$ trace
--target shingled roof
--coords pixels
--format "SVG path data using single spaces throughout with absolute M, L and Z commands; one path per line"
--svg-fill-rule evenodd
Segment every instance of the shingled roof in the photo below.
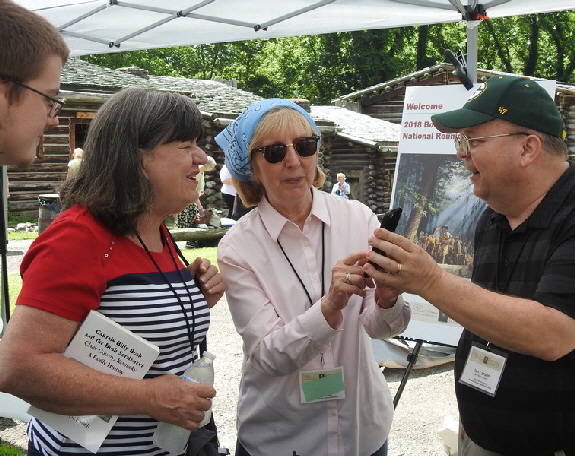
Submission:
M 223 82 L 211 80 L 201 80 L 167 76 L 158 76 L 148 75 L 143 69 L 131 68 L 124 71 L 117 69 L 115 70 L 89 63 L 72 57 L 63 68 L 61 79 L 62 90 L 75 92 L 78 97 L 81 93 L 112 94 L 124 87 L 138 87 L 189 94 L 196 102 L 201 111 L 215 115 L 236 115 L 243 111 L 250 104 L 261 99 L 258 95 L 235 88 Z
M 311 106 L 311 114 L 314 119 L 319 118 L 325 119 L 335 123 L 338 127 L 338 134 L 351 140 L 372 146 L 378 144 L 395 143 L 399 142 L 400 136 L 400 126 L 396 124 L 351 111 L 344 108 L 333 106 Z
M 73 92 L 75 99 L 96 94 L 104 98 L 126 87 L 138 87 L 189 94 L 196 102 L 200 110 L 215 119 L 233 119 L 252 103 L 261 100 L 260 96 L 231 86 L 223 82 L 212 80 L 201 80 L 178 77 L 149 75 L 146 71 L 136 67 L 115 70 L 89 63 L 76 58 L 70 58 L 62 71 L 61 84 L 63 91 Z M 353 141 L 374 146 L 382 143 L 397 142 L 399 138 L 399 127 L 395 124 L 334 106 L 311 106 L 311 115 L 322 127 L 335 128 L 339 134 Z

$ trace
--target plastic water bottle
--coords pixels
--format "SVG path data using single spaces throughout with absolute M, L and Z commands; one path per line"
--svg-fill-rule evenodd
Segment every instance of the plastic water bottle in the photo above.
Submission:
M 154 434 L 154 443 L 160 448 L 174 455 L 179 455 L 183 452 L 190 435 L 191 431 L 173 424 L 160 422 Z M 204 354 L 187 368 L 182 377 L 183 380 L 207 384 L 213 387 L 214 377 L 213 361 L 216 356 L 206 351 Z M 212 408 L 206 411 L 203 421 L 198 425 L 201 427 L 207 424 L 211 418 Z

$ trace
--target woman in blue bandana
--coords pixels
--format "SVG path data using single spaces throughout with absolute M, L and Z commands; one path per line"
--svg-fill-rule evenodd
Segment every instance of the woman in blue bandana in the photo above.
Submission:
M 383 258 L 369 250 L 369 242 L 379 231 L 378 219 L 363 203 L 343 199 L 320 191 L 326 177 L 317 164 L 322 135 L 307 111 L 291 101 L 272 99 L 253 103 L 215 139 L 225 153 L 225 162 L 233 177 L 234 185 L 245 206 L 256 207 L 236 223 L 218 245 L 218 260 L 226 288 L 227 299 L 236 328 L 243 339 L 244 356 L 238 408 L 238 429 L 237 456 L 300 455 L 380 456 L 386 454 L 393 409 L 390 392 L 372 353 L 370 338 L 387 338 L 404 331 L 410 318 L 410 309 L 396 290 L 377 283 L 371 276 L 375 269 L 368 261 Z

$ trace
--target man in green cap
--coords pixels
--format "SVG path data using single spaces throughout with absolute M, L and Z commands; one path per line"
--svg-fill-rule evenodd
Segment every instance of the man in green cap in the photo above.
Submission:
M 373 246 L 385 252 L 387 257 L 371 252 L 368 257 L 390 273 L 382 272 L 378 279 L 403 291 L 419 295 L 464 327 L 457 349 L 455 370 L 456 392 L 461 419 L 461 456 L 546 456 L 575 455 L 575 266 L 575 163 L 567 160 L 563 122 L 554 101 L 541 86 L 529 78 L 495 75 L 476 91 L 461 109 L 431 116 L 439 131 L 455 133 L 457 155 L 471 175 L 475 195 L 488 204 L 478 223 L 475 236 L 474 268 L 471 282 L 446 272 L 420 247 L 398 234 L 385 233 L 385 242 L 372 238 Z

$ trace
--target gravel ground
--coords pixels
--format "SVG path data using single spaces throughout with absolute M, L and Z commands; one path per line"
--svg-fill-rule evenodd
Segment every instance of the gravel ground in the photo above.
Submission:
M 389 456 L 446 456 L 443 442 L 438 434 L 446 417 L 457 418 L 456 400 L 453 391 L 453 362 L 440 366 L 412 371 L 398 403 L 389 440 Z M 242 358 L 242 346 L 241 339 L 235 331 L 226 303 L 223 299 L 212 311 L 212 322 L 208 335 L 208 348 L 217 356 L 214 362 L 216 373 L 215 387 L 218 393 L 214 400 L 214 413 L 221 444 L 234 452 L 236 436 L 235 422 L 236 406 Z M 24 423 L 8 419 L 0 418 L 0 440 L 25 448 L 26 444 L 25 427 Z M 23 254 L 29 245 L 30 241 L 10 241 L 8 247 L 8 269 L 10 273 L 16 273 Z M 384 373 L 393 396 L 399 388 L 405 369 L 385 369 Z

